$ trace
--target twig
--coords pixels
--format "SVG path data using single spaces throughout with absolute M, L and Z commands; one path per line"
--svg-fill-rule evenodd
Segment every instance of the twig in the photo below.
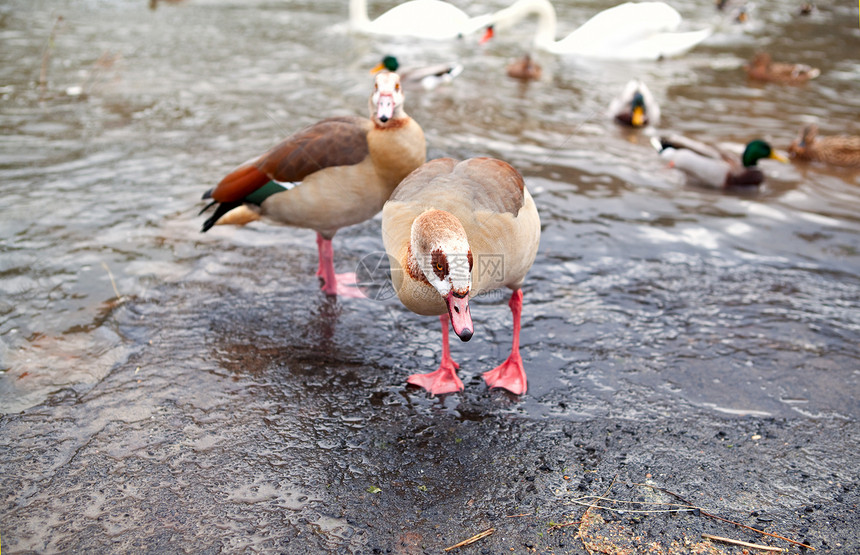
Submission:
M 107 264 L 102 260 L 102 265 L 107 272 L 113 288 L 117 301 L 122 300 L 122 297 L 119 292 L 113 275 Z
M 444 549 L 445 553 L 455 549 L 469 545 L 478 541 L 483 538 L 488 536 L 494 533 L 496 529 L 494 528 L 490 528 L 473 536 L 456 544 L 451 546 Z
M 582 520 L 580 518 L 580 520 L 563 523 L 559 524 L 555 524 L 551 525 L 548 529 L 550 531 L 556 530 L 575 525 L 581 524 Z
M 778 547 L 769 546 L 765 545 L 752 543 L 704 533 L 700 536 L 705 539 L 727 543 L 760 550 L 776 552 L 784 552 L 785 549 Z
M 814 547 L 788 538 L 777 534 L 771 533 L 740 523 L 717 516 L 707 512 L 701 508 L 693 505 L 678 494 L 663 488 L 649 484 L 637 483 L 633 485 L 647 487 L 661 491 L 674 497 L 694 509 L 699 511 L 702 515 L 753 531 L 760 534 L 780 539 L 790 543 L 810 550 L 815 551 Z
M 592 507 L 594 507 L 601 499 L 605 499 L 614 485 L 618 477 L 617 473 L 602 496 L 595 498 L 595 502 L 588 506 L 584 512 L 580 521 L 579 536 L 583 544 L 584 549 L 590 554 L 592 553 L 587 544 L 582 528 L 582 524 L 586 522 L 587 516 Z
M 39 80 L 40 98 L 43 98 L 47 87 L 47 74 L 51 51 L 53 48 L 55 39 L 60 25 L 64 20 L 63 15 L 58 16 L 53 25 L 47 42 L 43 51 Z

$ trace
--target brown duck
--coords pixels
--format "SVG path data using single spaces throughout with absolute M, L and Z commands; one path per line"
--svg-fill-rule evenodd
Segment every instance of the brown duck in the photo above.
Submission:
M 790 63 L 774 62 L 769 54 L 764 52 L 760 52 L 747 64 L 744 67 L 749 78 L 754 80 L 763 81 L 777 82 L 789 84 L 802 84 L 820 75 L 820 70 L 805 64 L 796 64 Z
M 837 136 L 818 136 L 818 128 L 814 123 L 804 127 L 798 137 L 788 148 L 789 155 L 792 159 L 808 161 L 817 161 L 836 166 L 851 167 L 860 167 L 860 136 L 841 135 Z

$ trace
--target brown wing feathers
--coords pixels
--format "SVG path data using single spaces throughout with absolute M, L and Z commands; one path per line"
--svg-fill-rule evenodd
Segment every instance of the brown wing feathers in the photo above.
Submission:
M 370 121 L 362 118 L 348 116 L 325 119 L 292 135 L 258 158 L 242 164 L 222 179 L 216 187 L 205 194 L 203 198 L 211 198 L 215 201 L 202 210 L 205 211 L 214 204 L 221 203 L 212 217 L 204 223 L 203 231 L 208 230 L 224 213 L 241 204 L 244 199 L 272 180 L 280 182 L 300 182 L 313 173 L 328 167 L 355 165 L 364 160 L 369 154 L 367 134 L 372 125 Z

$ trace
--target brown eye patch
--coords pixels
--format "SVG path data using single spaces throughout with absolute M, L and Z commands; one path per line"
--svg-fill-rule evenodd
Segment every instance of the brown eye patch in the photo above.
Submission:
M 432 253 L 432 263 L 433 271 L 440 280 L 444 279 L 449 274 L 449 268 L 447 258 L 445 254 L 439 250 L 434 250 Z

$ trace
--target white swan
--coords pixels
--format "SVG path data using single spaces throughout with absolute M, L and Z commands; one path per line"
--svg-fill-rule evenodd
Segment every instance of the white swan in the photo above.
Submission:
M 455 39 L 475 30 L 475 25 L 470 23 L 471 18 L 464 12 L 452 4 L 439 0 L 410 0 L 391 9 L 373 20 L 368 17 L 367 0 L 349 0 L 349 24 L 354 30 L 365 33 L 439 40 Z
M 532 15 L 537 16 L 537 29 L 534 40 L 534 47 L 558 54 L 570 54 L 601 59 L 652 60 L 680 55 L 705 39 L 712 33 L 710 28 L 687 32 L 676 32 L 681 23 L 681 16 L 674 8 L 662 2 L 624 3 L 598 13 L 563 39 L 555 41 L 557 23 L 555 10 L 549 0 L 520 0 L 489 17 L 491 28 L 489 32 L 503 30 Z

